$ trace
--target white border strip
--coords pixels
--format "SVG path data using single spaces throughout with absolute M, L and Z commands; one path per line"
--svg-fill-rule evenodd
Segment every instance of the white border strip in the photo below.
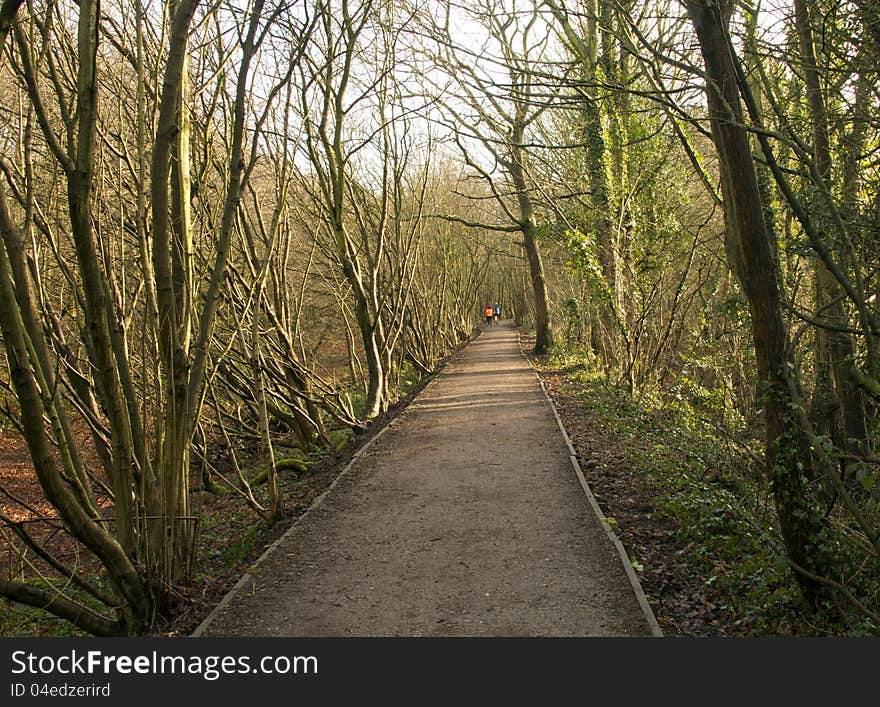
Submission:
M 516 333 L 520 352 L 526 360 L 535 375 L 553 414 L 563 438 L 569 450 L 570 460 L 576 475 L 592 509 L 620 556 L 624 569 L 647 621 L 653 637 L 664 637 L 663 632 L 657 621 L 653 611 L 623 545 L 607 520 L 587 482 L 577 458 L 575 450 L 556 407 L 532 361 L 523 352 L 519 333 Z

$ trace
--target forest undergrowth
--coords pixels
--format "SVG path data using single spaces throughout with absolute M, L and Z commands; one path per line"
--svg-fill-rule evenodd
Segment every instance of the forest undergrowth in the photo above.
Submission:
M 669 636 L 878 636 L 880 627 L 833 601 L 817 609 L 805 605 L 784 553 L 769 487 L 764 477 L 760 429 L 726 429 L 718 421 L 722 416 L 710 400 L 675 392 L 632 394 L 586 363 L 587 356 L 558 346 L 547 357 L 530 357 L 555 404 L 576 449 L 583 471 L 604 512 L 624 545 L 663 630 Z M 524 352 L 529 350 L 530 340 L 523 338 Z
M 200 479 L 191 489 L 200 498 L 199 561 L 193 576 L 171 588 L 172 598 L 166 605 L 169 613 L 158 621 L 152 635 L 166 637 L 187 637 L 239 579 L 243 571 L 252 563 L 301 516 L 339 475 L 359 449 L 401 412 L 437 373 L 421 376 L 411 373 L 400 377 L 395 403 L 384 413 L 372 420 L 364 431 L 356 433 L 344 428 L 332 430 L 328 444 L 314 447 L 307 453 L 294 445 L 276 444 L 276 466 L 285 468 L 278 476 L 279 492 L 284 501 L 280 519 L 271 523 L 256 516 L 240 496 L 214 481 L 208 490 L 201 487 L 206 478 L 234 478 L 233 463 L 218 439 L 215 453 L 209 456 L 213 474 L 193 474 Z M 10 602 L 1 602 L 0 607 L 0 635 L 8 637 L 83 637 L 89 634 L 46 611 Z M 264 453 L 256 439 L 251 447 L 243 446 L 237 450 L 240 464 L 254 480 L 266 475 Z M 251 485 L 255 500 L 263 505 L 267 502 L 268 490 L 259 480 Z M 69 586 L 58 587 L 87 606 L 94 604 L 86 593 Z M 0 441 L 12 453 L 14 449 L 13 430 L 7 430 Z M 92 561 L 94 568 L 87 576 L 94 582 L 102 582 L 99 565 Z M 31 574 L 40 571 L 38 563 L 18 570 Z M 32 496 L 40 498 L 36 481 L 31 477 Z M 70 546 L 58 550 L 76 556 L 77 548 Z M 59 542 L 70 541 L 69 535 L 59 534 Z M 24 463 L 28 463 L 25 449 L 19 449 Z M 438 370 L 448 358 L 438 365 Z

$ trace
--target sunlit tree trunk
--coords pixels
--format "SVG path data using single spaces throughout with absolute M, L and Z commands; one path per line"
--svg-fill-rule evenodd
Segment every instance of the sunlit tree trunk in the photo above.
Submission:
M 531 283 L 535 306 L 535 322 L 536 338 L 533 350 L 538 355 L 546 353 L 553 345 L 552 326 L 547 288 L 541 251 L 536 235 L 534 209 L 525 176 L 525 166 L 526 154 L 523 146 L 525 126 L 523 117 L 520 113 L 521 109 L 517 107 L 511 134 L 511 156 L 509 168 L 513 185 L 516 191 L 524 249 L 528 263 Z

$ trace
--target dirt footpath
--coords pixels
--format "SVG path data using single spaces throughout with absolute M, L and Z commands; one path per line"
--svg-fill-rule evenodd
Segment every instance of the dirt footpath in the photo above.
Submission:
M 589 505 L 572 468 L 567 447 L 534 373 L 518 349 L 515 329 L 502 325 L 490 328 L 452 360 L 392 425 L 369 445 L 335 486 L 283 537 L 196 631 L 196 635 L 238 636 L 651 636 L 651 629 L 616 550 Z

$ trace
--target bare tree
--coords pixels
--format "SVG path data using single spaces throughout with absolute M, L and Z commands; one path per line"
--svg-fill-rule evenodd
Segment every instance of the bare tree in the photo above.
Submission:
M 488 2 L 462 11 L 485 29 L 491 45 L 483 48 L 466 47 L 454 40 L 451 28 L 456 21 L 450 5 L 429 30 L 436 43 L 436 61 L 451 83 L 433 88 L 449 117 L 449 124 L 466 165 L 486 186 L 497 210 L 498 220 L 490 221 L 495 214 L 490 212 L 484 221 L 470 224 L 484 229 L 520 234 L 529 269 L 535 312 L 536 339 L 534 353 L 545 353 L 553 344 L 551 312 L 540 242 L 540 226 L 533 196 L 534 187 L 529 152 L 530 131 L 556 99 L 553 91 L 536 78 L 535 68 L 541 61 L 550 61 L 548 41 L 541 15 L 535 8 L 521 8 L 516 3 L 509 11 L 499 12 Z
M 138 4 L 133 49 L 113 18 L 102 15 L 97 2 L 78 3 L 71 24 L 66 8 L 50 4 L 44 17 L 30 13 L 13 24 L 10 4 L 3 37 L 11 27 L 16 39 L 15 69 L 26 91 L 43 144 L 65 177 L 67 220 L 49 225 L 39 191 L 16 192 L 16 206 L 0 191 L 3 239 L 3 328 L 24 430 L 42 488 L 74 537 L 92 551 L 107 570 L 116 598 L 110 599 L 71 569 L 71 578 L 119 615 L 116 619 L 79 608 L 74 601 L 37 586 L 4 582 L 3 595 L 52 610 L 95 634 L 138 631 L 161 613 L 167 586 L 191 570 L 195 549 L 189 473 L 191 443 L 199 422 L 216 321 L 242 190 L 257 154 L 246 154 L 246 130 L 259 131 L 266 113 L 247 124 L 252 65 L 271 25 L 288 6 L 280 3 L 269 9 L 259 0 L 248 6 L 233 53 L 236 68 L 229 124 L 228 169 L 221 182 L 222 216 L 205 270 L 197 273 L 190 201 L 189 46 L 198 1 L 170 2 L 164 18 L 149 17 Z M 109 114 L 99 92 L 107 59 L 101 40 L 106 35 L 138 78 L 137 105 L 146 110 L 149 96 L 156 102 L 155 131 L 149 149 L 151 170 L 146 174 L 148 119 L 136 123 L 133 140 Z M 125 180 L 139 207 L 149 206 L 149 217 L 138 209 L 137 269 L 123 255 L 127 223 L 121 223 L 119 250 L 105 227 L 107 195 L 97 189 L 102 147 L 117 147 L 121 163 L 130 166 Z M 45 237 L 69 288 L 77 317 L 59 316 L 40 273 L 14 220 L 13 208 L 19 208 L 27 229 L 35 228 Z M 91 483 L 102 483 L 78 454 L 72 427 L 87 423 L 108 473 L 113 523 L 107 524 L 95 502 Z M 146 28 L 151 21 L 167 21 L 167 48 L 155 61 L 162 69 L 162 87 L 148 85 Z M 154 337 L 155 346 L 132 351 L 129 325 L 142 321 L 145 342 Z M 66 343 L 65 330 L 79 321 L 83 352 Z M 268 107 L 290 75 L 289 70 L 266 95 Z M 202 18 L 204 26 L 217 8 L 210 8 Z M 135 307 L 145 292 L 146 309 Z M 82 354 L 88 361 L 84 368 L 76 358 Z M 138 156 L 129 158 L 132 143 Z M 45 340 L 49 331 L 54 349 Z

